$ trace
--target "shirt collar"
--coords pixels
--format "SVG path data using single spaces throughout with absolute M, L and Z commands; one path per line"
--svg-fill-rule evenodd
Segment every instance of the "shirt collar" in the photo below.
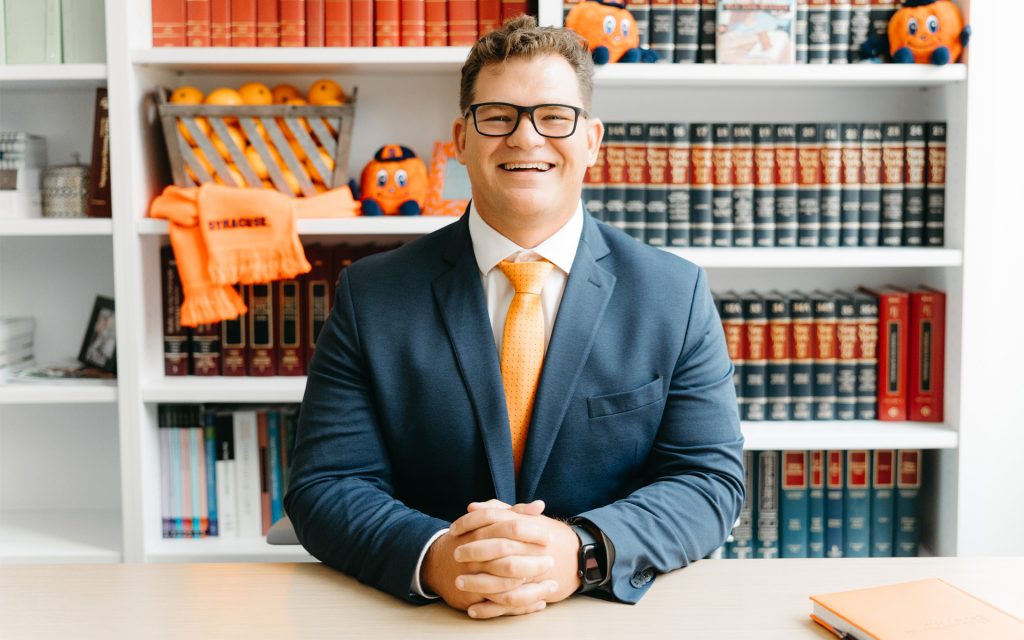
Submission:
M 533 253 L 551 262 L 566 274 L 570 273 L 582 234 L 583 224 L 583 206 L 579 202 L 573 216 L 557 231 L 533 249 L 524 249 L 485 222 L 475 207 L 475 203 L 471 202 L 468 222 L 469 230 L 478 267 L 482 274 L 486 275 L 503 260 L 522 252 Z

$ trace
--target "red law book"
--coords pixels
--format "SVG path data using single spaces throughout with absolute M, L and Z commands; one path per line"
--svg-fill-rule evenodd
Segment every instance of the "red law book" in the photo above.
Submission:
M 325 0 L 306 0 L 305 4 L 306 8 L 306 37 L 305 46 L 310 47 L 321 47 L 325 46 Z
M 257 23 L 257 13 L 256 0 L 231 0 L 231 17 L 230 38 L 232 47 L 255 47 L 257 43 L 256 29 Z
M 305 0 L 279 0 L 279 12 L 280 32 L 279 47 L 304 47 L 306 43 L 306 13 Z
M 400 11 L 400 43 L 402 47 L 419 46 L 426 46 L 426 31 L 425 4 L 424 0 L 401 0 Z
M 248 312 L 233 319 L 221 321 L 221 373 L 225 376 L 246 376 L 248 369 L 248 339 L 247 335 L 248 321 Z M 245 295 L 240 285 L 234 285 L 236 290 Z
M 448 46 L 448 27 L 447 0 L 425 0 L 426 46 Z
M 257 46 L 262 47 L 278 47 L 280 43 L 280 16 L 278 0 L 257 0 Z
M 351 34 L 352 42 L 351 46 L 360 47 L 367 47 L 374 46 L 374 0 L 351 0 Z
M 472 46 L 478 38 L 478 28 L 477 3 L 473 0 L 448 0 L 449 45 L 454 46 Z
M 511 18 L 528 13 L 528 1 L 524 0 L 501 0 L 501 21 L 502 23 Z
M 210 46 L 217 47 L 226 47 L 231 46 L 230 36 L 231 22 L 231 0 L 210 0 L 210 26 L 211 42 Z
M 479 0 L 477 4 L 478 18 L 477 30 L 480 37 L 490 32 L 498 29 L 501 25 L 501 0 Z
M 314 244 L 305 247 L 306 256 L 312 267 L 311 271 L 299 278 L 303 288 L 301 295 L 303 308 L 300 314 L 303 323 L 302 330 L 302 338 L 306 346 L 306 363 L 311 362 L 319 333 L 327 321 L 333 302 L 334 284 L 338 270 L 333 269 L 330 249 L 322 245 Z
M 274 282 L 276 310 L 276 341 L 278 352 L 277 375 L 288 376 L 300 376 L 305 374 L 304 358 L 305 352 L 301 337 L 301 285 L 297 279 Z
M 927 287 L 909 292 L 909 350 L 908 392 L 907 405 L 909 419 L 915 421 L 938 422 L 943 421 L 945 316 L 946 293 Z
M 189 374 L 189 359 L 191 348 L 188 329 L 180 324 L 180 313 L 183 296 L 183 291 L 179 276 L 176 259 L 171 246 L 166 245 L 161 248 L 161 268 L 163 327 L 163 346 L 164 372 L 165 376 L 181 376 Z
M 400 7 L 399 0 L 374 0 L 374 22 L 375 26 L 374 33 L 374 46 L 381 47 L 394 47 L 400 45 L 399 27 L 400 23 Z
M 274 337 L 275 312 L 274 301 L 274 287 L 270 284 L 247 285 L 249 311 L 248 316 L 249 351 L 248 375 L 253 376 L 276 376 L 276 351 Z
M 884 421 L 903 421 L 907 419 L 907 380 L 909 305 L 909 294 L 895 287 L 888 286 L 878 289 L 862 289 L 866 292 L 878 298 L 879 323 L 878 340 L 878 419 Z
M 152 47 L 186 47 L 186 5 L 185 0 L 152 0 L 151 10 L 152 14 Z
M 352 7 L 351 0 L 325 0 L 325 10 L 324 27 L 325 45 L 329 47 L 352 47 Z

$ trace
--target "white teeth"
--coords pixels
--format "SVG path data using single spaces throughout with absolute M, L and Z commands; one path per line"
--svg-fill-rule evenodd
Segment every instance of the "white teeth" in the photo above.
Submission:
M 542 171 L 546 171 L 552 167 L 552 165 L 544 162 L 537 162 L 533 163 L 508 163 L 501 165 L 504 169 L 509 170 L 530 169 L 534 169 Z

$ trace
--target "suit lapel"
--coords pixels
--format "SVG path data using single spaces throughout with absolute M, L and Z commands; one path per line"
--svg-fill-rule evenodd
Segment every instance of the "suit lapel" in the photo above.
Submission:
M 591 352 L 596 334 L 615 285 L 616 277 L 597 264 L 609 251 L 594 220 L 587 214 L 580 242 L 559 308 L 558 314 L 545 358 L 534 406 L 527 446 L 516 489 L 517 502 L 529 502 L 533 500 L 537 485 L 547 462 L 584 364 Z M 498 391 L 503 393 L 499 377 Z
M 453 347 L 463 380 L 471 398 L 480 430 L 497 498 L 509 504 L 515 503 L 515 478 L 507 412 L 499 362 L 485 304 L 481 281 L 469 234 L 467 213 L 458 221 L 443 257 L 453 267 L 433 282 L 433 293 Z

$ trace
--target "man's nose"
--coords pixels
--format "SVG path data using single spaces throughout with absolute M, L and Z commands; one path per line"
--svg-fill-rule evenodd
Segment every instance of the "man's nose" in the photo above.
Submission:
M 520 119 L 515 130 L 508 138 L 509 144 L 513 146 L 537 146 L 544 143 L 544 137 L 539 134 L 534 125 L 531 114 L 524 112 L 520 114 Z

